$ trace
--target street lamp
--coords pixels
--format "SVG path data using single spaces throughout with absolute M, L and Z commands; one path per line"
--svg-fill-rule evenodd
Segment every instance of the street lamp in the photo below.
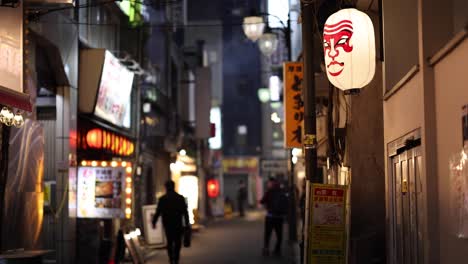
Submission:
M 268 57 L 272 55 L 276 50 L 278 46 L 278 36 L 274 33 L 267 27 L 267 31 L 259 38 L 258 43 L 259 48 L 263 55 Z
M 272 32 L 268 26 L 264 34 L 265 23 L 262 16 L 269 17 L 267 16 L 272 16 L 279 20 L 282 27 L 278 29 L 284 33 L 285 40 L 288 52 L 288 60 L 291 60 L 291 25 L 290 20 L 288 14 L 288 21 L 286 26 L 278 16 L 267 13 L 262 13 L 258 14 L 252 13 L 255 14 L 244 18 L 243 23 L 243 27 L 245 35 L 251 40 L 255 42 L 255 41 L 259 40 L 258 44 L 259 48 L 263 55 L 269 56 L 275 52 L 278 46 L 278 36 Z
M 251 40 L 255 42 L 256 41 L 262 36 L 265 26 L 265 24 L 262 17 L 260 16 L 249 16 L 244 18 L 243 23 L 243 29 L 246 36 Z
M 258 96 L 259 99 L 261 101 L 259 102 L 266 103 L 270 101 L 270 92 L 269 88 L 261 88 L 257 90 Z

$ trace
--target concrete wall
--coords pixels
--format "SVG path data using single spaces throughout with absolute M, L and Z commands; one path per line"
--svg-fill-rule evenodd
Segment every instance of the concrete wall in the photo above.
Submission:
M 418 73 L 412 77 L 412 78 L 390 97 L 385 100 L 383 104 L 384 128 L 384 150 L 383 154 L 385 165 L 386 203 L 387 239 L 387 259 L 389 264 L 396 264 L 396 260 L 391 260 L 396 257 L 393 251 L 391 241 L 392 223 L 393 215 L 391 187 L 389 183 L 392 176 L 390 169 L 390 159 L 388 156 L 388 149 L 389 143 L 417 129 L 421 129 L 422 134 L 424 130 L 424 102 L 423 98 L 424 94 L 422 75 Z M 425 220 L 427 213 L 426 208 L 421 208 L 418 212 Z M 420 223 L 420 231 L 425 229 L 426 223 Z M 427 233 L 423 231 L 421 237 L 427 238 Z M 423 169 L 422 178 L 426 176 Z M 425 156 L 423 153 L 423 164 L 425 161 Z M 426 191 L 424 190 L 422 200 L 425 195 Z M 427 242 L 424 246 L 428 246 Z
M 384 168 L 383 124 L 382 85 L 382 75 L 381 64 L 377 64 L 377 68 L 374 80 L 357 95 L 351 97 L 351 121 L 348 127 L 347 135 L 350 164 L 352 174 L 351 187 L 351 214 L 350 247 L 351 263 L 370 263 L 378 258 L 382 264 L 385 260 L 385 208 L 381 205 L 385 204 L 385 172 Z
M 460 152 L 463 144 L 462 139 L 461 108 L 463 105 L 468 104 L 468 76 L 466 73 L 466 65 L 468 57 L 468 40 L 466 39 L 459 46 L 440 62 L 434 66 L 436 102 L 435 106 L 436 110 L 437 155 L 438 175 L 439 207 L 440 212 L 439 216 L 440 226 L 440 263 L 456 263 L 468 257 L 467 246 L 468 241 L 456 238 L 454 227 L 455 220 L 450 212 L 449 157 L 456 153 Z
M 383 103 L 384 119 L 384 140 L 385 144 L 397 139 L 405 134 L 423 126 L 423 88 L 422 81 L 418 73 L 405 85 L 391 97 Z
M 456 238 L 453 231 L 452 219 L 450 215 L 450 198 L 448 161 L 451 154 L 461 150 L 462 145 L 461 126 L 461 107 L 468 102 L 468 95 L 466 69 L 466 63 L 468 56 L 468 44 L 466 40 L 433 67 L 431 58 L 455 35 L 453 21 L 457 16 L 452 13 L 451 6 L 459 0 L 444 2 L 433 0 L 418 0 L 417 12 L 411 16 L 417 16 L 418 36 L 418 59 L 417 70 L 410 72 L 397 83 L 392 95 L 388 95 L 384 103 L 384 138 L 386 162 L 387 197 L 387 220 L 390 225 L 393 214 L 390 201 L 391 197 L 388 186 L 390 174 L 388 153 L 387 148 L 389 143 L 416 129 L 421 128 L 422 171 L 421 176 L 421 185 L 422 191 L 419 197 L 424 205 L 417 210 L 420 216 L 419 229 L 419 235 L 424 247 L 424 260 L 420 263 L 455 263 L 467 257 L 466 248 L 467 242 Z M 385 67 L 395 67 L 386 63 Z M 401 48 L 399 54 L 405 54 Z M 384 15 L 384 26 L 387 21 Z M 384 31 L 385 36 L 391 33 Z

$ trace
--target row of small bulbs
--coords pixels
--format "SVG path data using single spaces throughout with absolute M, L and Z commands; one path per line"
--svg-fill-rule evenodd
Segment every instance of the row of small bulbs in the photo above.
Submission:
M 16 127 L 20 127 L 24 124 L 24 120 L 22 115 L 20 111 L 17 111 L 15 115 L 12 110 L 11 110 L 7 107 L 3 107 L 1 111 L 0 112 L 0 122 L 8 126 L 12 126 L 12 125 Z

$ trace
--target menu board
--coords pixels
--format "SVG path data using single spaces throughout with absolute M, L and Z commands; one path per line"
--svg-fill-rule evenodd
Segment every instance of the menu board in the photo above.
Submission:
M 124 214 L 123 191 L 125 187 L 125 168 L 121 167 L 79 167 L 78 172 L 78 177 L 77 204 L 78 208 L 77 213 L 77 217 L 84 218 L 124 218 Z
M 346 207 L 346 187 L 334 185 L 313 184 L 312 191 L 312 197 L 310 214 L 309 239 L 309 252 L 311 256 L 309 264 L 344 264 L 346 260 L 346 215 L 345 211 Z
M 134 73 L 130 71 L 119 62 L 119 60 L 108 51 L 106 50 L 103 68 L 99 85 L 98 94 L 94 111 L 95 115 L 118 126 L 130 128 L 130 98 L 134 75 Z

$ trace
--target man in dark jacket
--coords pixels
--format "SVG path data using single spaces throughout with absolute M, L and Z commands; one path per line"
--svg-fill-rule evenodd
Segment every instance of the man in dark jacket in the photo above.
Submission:
M 287 209 L 288 204 L 286 195 L 280 187 L 279 182 L 275 179 L 270 179 L 268 183 L 268 188 L 261 201 L 262 204 L 266 207 L 267 213 L 265 220 L 264 243 L 263 255 L 269 255 L 269 243 L 273 229 L 276 234 L 277 242 L 275 247 L 274 254 L 280 256 L 281 254 L 282 233 L 283 227 L 283 219 L 287 213 Z
M 245 184 L 243 180 L 242 179 L 239 183 L 239 186 L 237 196 L 238 206 L 240 218 L 245 216 L 245 212 L 244 208 L 247 197 L 247 192 Z
M 167 250 L 170 261 L 170 264 L 178 264 L 179 262 L 180 251 L 182 242 L 182 237 L 184 230 L 183 220 L 185 224 L 185 228 L 190 228 L 189 218 L 187 209 L 187 205 L 183 196 L 175 192 L 175 185 L 173 181 L 170 180 L 165 183 L 166 193 L 159 200 L 155 215 L 152 220 L 153 228 L 156 228 L 156 224 L 159 217 L 162 216 L 162 222 L 165 230 L 167 241 Z

